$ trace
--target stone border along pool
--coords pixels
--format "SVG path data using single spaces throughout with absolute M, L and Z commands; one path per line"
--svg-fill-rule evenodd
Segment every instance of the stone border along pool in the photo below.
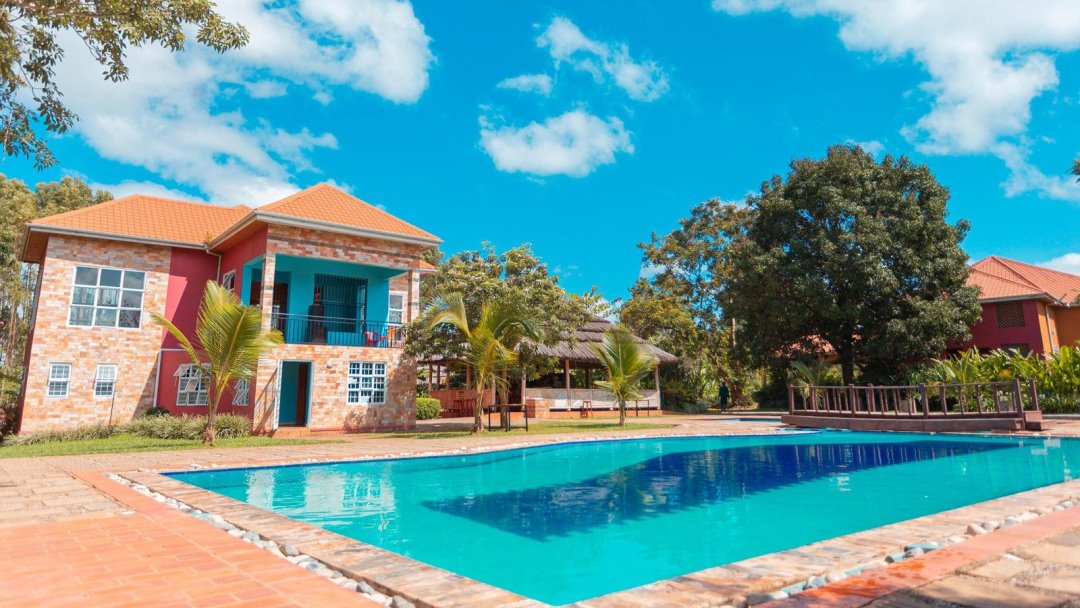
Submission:
M 1076 479 L 740 561 L 569 604 L 581 608 L 609 608 L 637 606 L 699 606 L 744 607 L 784 598 L 957 543 L 1052 512 L 1080 506 L 1080 479 Z M 473 606 L 543 607 L 547 604 L 324 530 L 176 480 L 160 473 L 142 470 L 120 474 L 110 473 L 109 478 L 166 505 L 189 514 L 205 522 L 384 605 L 399 608 L 445 608 Z M 320 460 L 308 458 L 257 467 L 422 457 L 509 450 L 538 445 L 613 440 L 605 436 L 557 441 L 391 455 L 373 458 Z M 354 568 L 336 558 L 363 554 Z M 393 562 L 382 573 L 374 562 Z M 737 433 L 723 436 L 773 435 L 769 433 Z M 633 436 L 616 440 L 638 440 L 652 436 Z M 852 558 L 838 568 L 837 558 Z

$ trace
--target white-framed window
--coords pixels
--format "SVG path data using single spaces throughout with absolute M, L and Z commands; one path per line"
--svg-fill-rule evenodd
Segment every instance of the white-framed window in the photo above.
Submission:
M 401 292 L 390 292 L 388 304 L 388 322 L 392 324 L 401 324 L 404 320 L 405 294 Z
M 175 375 L 178 379 L 177 406 L 193 406 L 208 405 L 208 394 L 206 385 L 200 368 L 192 364 L 184 364 L 179 367 Z
M 117 375 L 117 366 L 113 364 L 99 364 L 96 369 L 94 385 L 94 397 L 112 397 L 114 394 Z
M 66 363 L 51 363 L 48 377 L 46 397 L 59 398 L 68 396 L 71 372 L 71 365 Z
M 380 404 L 385 403 L 386 387 L 386 376 L 387 366 L 385 362 L 364 362 L 354 361 L 349 364 L 347 403 L 351 405 L 364 404 Z
M 75 326 L 114 327 L 139 329 L 141 325 L 141 317 L 145 279 L 145 272 L 112 268 L 85 266 L 76 266 L 69 315 L 69 324 Z
M 220 285 L 230 291 L 234 291 L 236 272 L 234 269 L 225 273 L 222 277 Z
M 250 383 L 248 379 L 240 379 L 235 382 L 232 404 L 238 406 L 248 405 L 249 399 L 249 391 Z

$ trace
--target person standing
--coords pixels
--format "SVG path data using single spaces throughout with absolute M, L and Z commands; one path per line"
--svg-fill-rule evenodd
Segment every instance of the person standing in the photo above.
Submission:
M 722 411 L 727 409 L 729 401 L 730 395 L 729 389 L 725 383 L 721 383 L 719 390 L 719 396 L 720 408 Z

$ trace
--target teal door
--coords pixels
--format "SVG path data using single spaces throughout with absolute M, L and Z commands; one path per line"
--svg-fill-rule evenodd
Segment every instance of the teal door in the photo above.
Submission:
M 306 426 L 310 401 L 310 393 L 312 366 L 310 362 L 286 361 L 282 363 L 278 426 Z

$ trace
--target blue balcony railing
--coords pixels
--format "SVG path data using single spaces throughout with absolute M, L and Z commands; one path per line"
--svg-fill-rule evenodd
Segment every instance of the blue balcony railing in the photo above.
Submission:
M 336 346 L 383 348 L 402 348 L 404 341 L 404 328 L 399 324 L 347 318 L 278 313 L 271 316 L 271 327 L 282 332 L 285 342 L 291 344 L 322 344 Z

